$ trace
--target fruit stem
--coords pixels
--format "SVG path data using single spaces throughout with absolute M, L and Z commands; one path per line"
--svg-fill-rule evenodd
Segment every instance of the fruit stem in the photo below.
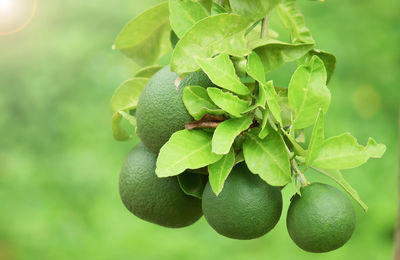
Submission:
M 298 179 L 299 177 L 300 182 L 302 186 L 306 186 L 310 184 L 310 182 L 308 182 L 305 176 L 301 171 L 299 168 L 299 167 L 296 161 L 295 160 L 291 160 L 291 164 L 293 169 L 295 173 L 295 175 Z
M 267 14 L 265 18 L 263 20 L 262 18 L 261 33 L 260 37 L 263 38 L 267 38 L 268 36 L 269 26 L 270 14 Z

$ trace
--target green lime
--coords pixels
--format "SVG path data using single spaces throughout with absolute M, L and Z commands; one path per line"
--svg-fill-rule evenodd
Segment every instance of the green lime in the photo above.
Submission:
M 192 85 L 196 85 L 201 86 L 205 88 L 211 87 L 215 87 L 217 86 L 213 84 L 207 75 L 202 71 L 196 71 L 198 72 L 193 72 L 184 77 L 181 81 L 179 87 L 183 89 L 184 87 Z
M 158 178 L 155 173 L 156 163 L 156 156 L 152 153 L 140 142 L 129 154 L 124 163 L 121 171 L 119 185 L 121 199 L 128 210 L 138 217 L 142 219 L 162 226 L 174 228 L 184 227 L 192 224 L 198 220 L 202 215 L 201 200 L 191 196 L 186 195 L 181 189 L 176 177 L 162 178 Z
M 353 207 L 350 201 L 345 194 L 332 186 L 320 183 L 314 183 L 301 188 L 301 196 L 295 195 L 290 205 L 287 216 L 287 227 L 289 234 L 294 242 L 301 248 L 306 251 L 320 253 L 334 250 L 344 245 L 349 240 L 353 233 L 356 221 L 355 212 Z
M 230 238 L 239 239 L 253 239 L 264 235 L 272 229 L 277 223 L 281 215 L 282 207 L 282 197 L 280 189 L 267 184 L 257 175 L 252 174 L 247 168 L 245 164 L 241 163 L 234 167 L 231 172 L 224 185 L 222 192 L 217 197 L 213 192 L 209 183 L 207 184 L 203 194 L 202 204 L 204 215 L 208 223 L 220 234 Z
M 183 88 L 190 85 L 199 85 L 205 87 L 213 85 L 204 72 L 195 72 L 188 75 L 179 82 L 179 78 L 178 74 L 171 72 L 169 66 L 167 66 L 156 73 L 150 80 L 144 88 L 139 99 L 136 112 L 137 122 L 137 134 L 150 151 L 157 154 L 162 146 L 167 142 L 174 132 L 184 129 L 185 124 L 193 120 L 187 111 L 182 100 Z

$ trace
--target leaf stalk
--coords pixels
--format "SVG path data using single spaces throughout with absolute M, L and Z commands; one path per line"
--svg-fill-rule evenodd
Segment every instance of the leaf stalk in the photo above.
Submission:
M 264 38 L 268 38 L 269 25 L 270 15 L 271 14 L 267 14 L 265 18 L 262 21 L 261 29 L 261 33 L 260 37 L 263 39 Z
M 291 164 L 294 171 L 296 177 L 298 177 L 302 186 L 306 186 L 310 184 L 303 173 L 302 172 L 299 168 L 299 167 L 296 161 L 295 160 L 291 160 Z

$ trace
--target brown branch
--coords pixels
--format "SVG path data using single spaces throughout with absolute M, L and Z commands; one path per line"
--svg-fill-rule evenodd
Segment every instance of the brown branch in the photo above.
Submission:
M 246 131 L 252 128 L 254 128 L 260 126 L 260 124 L 255 120 L 253 120 L 253 122 L 249 127 L 249 128 L 244 131 Z
M 220 123 L 226 120 L 226 118 L 222 116 L 217 116 L 206 114 L 201 119 L 196 121 L 190 122 L 185 125 L 185 129 L 190 130 L 198 128 L 217 128 Z
M 199 120 L 187 123 L 185 126 L 185 129 L 189 130 L 203 128 L 216 128 L 220 125 L 219 124 L 228 119 L 223 116 L 218 116 L 206 114 Z M 260 126 L 259 125 L 259 124 L 255 119 L 252 124 L 249 126 L 250 127 L 241 133 L 241 134 L 247 131 L 252 128 Z
M 220 116 L 207 114 L 203 116 L 200 120 L 207 121 L 218 122 L 222 122 L 228 119 L 223 116 Z
M 200 122 L 194 121 L 196 122 L 191 122 L 186 124 L 185 127 L 185 129 L 190 130 L 198 128 L 217 128 L 218 126 L 221 122 Z
M 394 245 L 394 251 L 395 249 L 394 256 L 394 260 L 399 260 L 400 258 L 400 154 L 399 157 L 398 164 L 399 162 L 398 169 L 398 209 L 397 224 L 395 232 Z M 399 123 L 399 130 L 398 128 L 399 134 L 400 137 L 400 109 L 399 111 L 399 120 L 398 125 Z M 400 149 L 400 138 L 398 145 Z

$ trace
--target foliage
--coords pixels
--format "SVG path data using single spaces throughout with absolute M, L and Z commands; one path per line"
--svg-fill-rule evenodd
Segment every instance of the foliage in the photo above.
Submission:
M 336 60 L 333 54 L 315 49 L 316 43 L 305 23 L 304 17 L 296 7 L 294 0 L 283 1 L 263 0 L 251 2 L 245 1 L 229 1 L 230 5 L 213 5 L 211 13 L 198 1 L 187 1 L 171 0 L 146 11 L 133 20 L 123 29 L 116 42 L 116 46 L 129 45 L 129 52 L 122 50 L 130 57 L 136 60 L 131 54 L 137 52 L 141 47 L 136 48 L 131 38 L 134 32 L 137 38 L 149 39 L 146 45 L 153 48 L 153 53 L 159 53 L 165 44 L 160 39 L 156 45 L 154 39 L 169 30 L 163 19 L 155 28 L 163 28 L 162 33 L 155 32 L 149 36 L 149 30 L 141 31 L 146 26 L 140 22 L 150 20 L 159 9 L 169 7 L 169 19 L 173 30 L 180 39 L 174 48 L 170 63 L 173 71 L 183 74 L 202 69 L 217 87 L 190 86 L 185 88 L 183 99 L 185 106 L 194 119 L 205 123 L 204 116 L 211 115 L 223 117 L 214 131 L 210 132 L 206 123 L 204 129 L 177 131 L 164 146 L 158 156 L 156 173 L 160 177 L 179 175 L 186 170 L 209 166 L 210 176 L 213 190 L 218 194 L 221 190 L 224 182 L 233 166 L 234 158 L 243 151 L 245 161 L 250 170 L 272 186 L 283 186 L 304 175 L 298 168 L 291 165 L 304 165 L 303 171 L 310 167 L 323 171 L 347 169 L 359 166 L 367 161 L 370 157 L 377 158 L 382 157 L 386 147 L 370 139 L 366 147 L 360 146 L 354 137 L 348 134 L 324 139 L 324 116 L 327 112 L 331 101 L 331 94 L 327 85 L 334 71 Z M 119 115 L 134 108 L 143 83 L 136 83 L 136 88 L 130 84 L 128 89 L 133 89 L 131 94 L 118 98 L 126 87 L 122 85 L 117 91 L 112 101 L 115 125 L 121 120 Z M 298 66 L 285 91 L 278 91 L 267 73 L 288 63 L 297 61 Z M 269 19 L 269 12 L 276 7 L 283 24 L 290 36 L 290 43 L 265 36 L 265 31 L 269 30 L 264 19 Z M 299 143 L 296 138 L 307 127 L 314 127 L 310 142 L 303 144 Z M 234 140 L 240 134 L 246 140 L 234 151 L 231 147 Z M 244 37 L 254 30 L 260 30 L 261 39 Z M 290 115 L 289 124 L 283 124 L 282 115 L 288 107 Z M 122 132 L 122 138 L 118 138 L 122 131 L 116 127 L 114 133 L 118 139 L 126 139 L 126 134 Z M 243 59 L 246 65 L 242 68 L 235 63 Z M 156 60 L 148 58 L 146 65 L 154 65 Z M 355 193 L 349 193 L 363 205 Z M 254 22 L 264 24 L 260 27 L 254 26 Z M 333 178 L 341 184 L 342 180 Z M 159 17 L 164 17 L 166 10 Z
M 117 31 L 134 15 L 160 1 L 89 1 L 64 1 L 62 16 L 53 11 L 59 7 L 56 1 L 43 2 L 30 25 L 18 34 L 1 37 L 0 66 L 0 106 L 4 112 L 0 116 L 1 134 L 0 157 L 2 173 L 0 179 L 0 196 L 3 206 L 0 216 L 1 255 L 7 259 L 88 259 L 101 257 L 116 259 L 240 259 L 247 258 L 320 259 L 321 255 L 302 253 L 289 239 L 282 220 L 270 235 L 248 242 L 229 240 L 214 234 L 203 219 L 190 228 L 172 232 L 134 218 L 128 211 L 124 210 L 117 191 L 117 175 L 124 157 L 137 141 L 137 136 L 124 143 L 117 143 L 112 139 L 107 104 L 113 92 L 120 83 L 131 77 L 140 67 L 110 48 Z M 325 119 L 326 137 L 334 136 L 348 130 L 365 146 L 369 135 L 389 146 L 382 160 L 370 160 L 365 166 L 343 171 L 343 176 L 353 185 L 370 208 L 367 217 L 357 208 L 357 229 L 348 245 L 322 257 L 328 259 L 362 258 L 389 259 L 392 255 L 392 237 L 395 215 L 396 192 L 397 150 L 398 130 L 397 126 L 398 98 L 396 73 L 398 69 L 397 43 L 399 38 L 397 8 L 397 2 L 372 0 L 362 5 L 353 1 L 344 2 L 328 1 L 321 5 L 308 1 L 298 1 L 296 5 L 307 15 L 307 25 L 311 28 L 320 48 L 337 54 L 338 62 L 335 74 L 328 86 L 332 92 L 332 103 Z M 293 63 L 269 74 L 277 86 L 285 86 L 293 70 Z M 330 183 L 338 187 L 332 180 L 316 173 L 311 167 L 306 173 L 308 180 Z M 275 9 L 271 15 L 271 25 L 284 38 L 285 34 L 281 26 Z M 283 191 L 285 210 L 294 191 L 294 185 L 288 185 Z M 130 134 L 135 133 L 126 123 L 122 122 Z M 154 247 L 154 240 L 161 242 Z

